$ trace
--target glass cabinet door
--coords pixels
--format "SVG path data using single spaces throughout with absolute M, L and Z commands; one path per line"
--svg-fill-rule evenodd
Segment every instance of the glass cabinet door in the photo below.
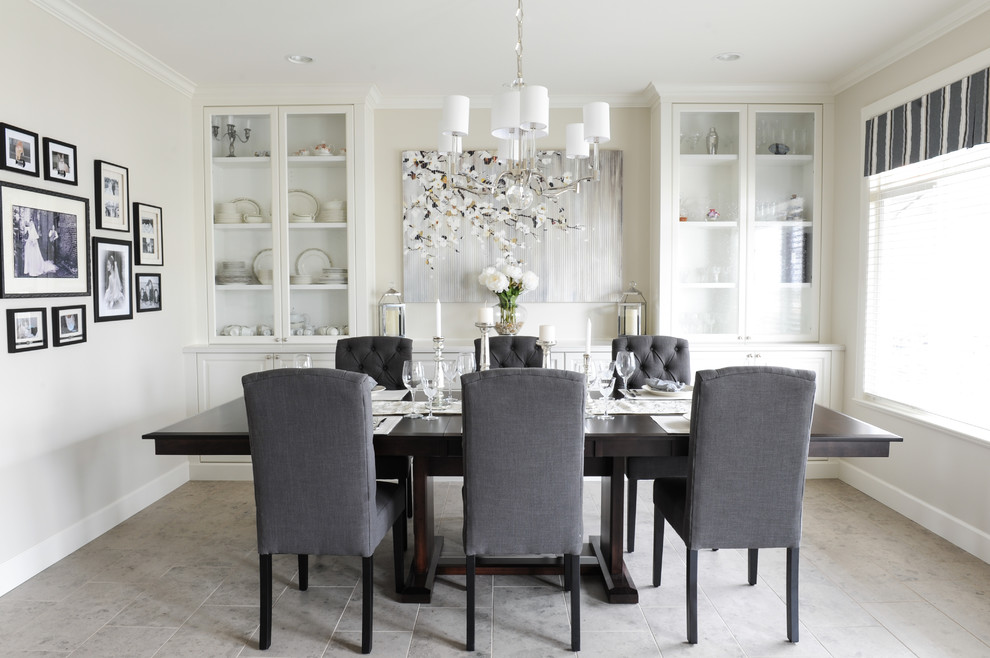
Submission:
M 816 227 L 820 220 L 816 215 L 819 193 L 816 148 L 819 120 L 817 108 L 779 107 L 767 108 L 758 106 L 750 109 L 750 128 L 755 137 L 750 178 L 749 246 L 746 294 L 745 335 L 777 340 L 817 338 L 818 304 L 818 287 L 814 274 L 814 247 Z
M 234 112 L 208 107 L 205 118 L 209 125 L 211 143 L 208 150 L 207 221 L 211 221 L 211 253 L 214 276 L 210 297 L 210 324 L 213 339 L 239 341 L 252 336 L 265 337 L 270 342 L 278 333 L 280 323 L 275 292 L 280 280 L 278 272 L 277 235 L 273 221 L 273 202 L 276 198 L 272 153 L 275 147 L 276 126 L 274 113 L 264 108 L 240 108 Z
M 348 114 L 344 111 L 334 112 L 324 108 L 303 108 L 282 108 L 279 119 L 284 132 L 285 168 L 280 176 L 284 190 L 282 214 L 287 219 L 284 259 L 288 288 L 283 311 L 289 318 L 288 334 L 293 341 L 310 336 L 335 336 L 349 332 L 349 258 L 348 149 Z
M 743 166 L 746 140 L 744 129 L 745 108 L 728 106 L 713 109 L 684 106 L 674 110 L 674 128 L 680 139 L 674 156 L 673 179 L 677 221 L 673 227 L 672 332 L 676 335 L 736 336 L 740 332 L 741 276 L 743 264 L 740 259 L 744 236 L 740 230 L 745 209 L 745 170 Z

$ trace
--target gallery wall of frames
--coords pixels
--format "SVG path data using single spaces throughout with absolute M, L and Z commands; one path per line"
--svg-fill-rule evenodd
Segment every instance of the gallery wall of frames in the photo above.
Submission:
M 12 353 L 83 344 L 87 339 L 89 324 L 133 319 L 135 314 L 162 310 L 162 275 L 150 268 L 163 266 L 163 208 L 154 204 L 130 199 L 129 168 L 106 160 L 92 159 L 94 188 L 92 196 L 78 193 L 80 159 L 75 145 L 20 127 L 0 122 L 3 151 L 0 168 L 0 298 L 25 298 L 25 307 L 6 308 L 7 350 Z M 16 176 L 6 176 L 7 171 L 39 179 L 23 185 Z M 56 183 L 77 189 L 61 188 Z

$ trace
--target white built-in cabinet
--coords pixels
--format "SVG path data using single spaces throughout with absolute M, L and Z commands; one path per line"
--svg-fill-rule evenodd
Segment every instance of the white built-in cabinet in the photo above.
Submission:
M 353 106 L 303 106 L 209 106 L 204 108 L 205 204 L 208 261 L 208 337 L 211 344 L 327 344 L 348 333 L 356 315 L 357 297 L 352 285 L 356 248 L 354 205 L 353 130 Z M 236 133 L 231 146 L 230 125 Z
M 757 105 L 673 103 L 669 105 L 669 133 L 660 136 L 665 142 L 660 170 L 659 319 L 659 333 L 686 337 L 695 342 L 813 342 L 819 340 L 820 252 L 822 217 L 822 105 Z

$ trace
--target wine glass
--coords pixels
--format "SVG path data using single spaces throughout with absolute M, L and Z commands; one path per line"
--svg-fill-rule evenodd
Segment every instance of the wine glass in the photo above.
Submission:
M 463 352 L 458 355 L 457 362 L 457 372 L 458 380 L 464 374 L 477 371 L 476 360 L 473 352 Z
M 423 367 L 421 362 L 417 361 L 404 361 L 402 368 L 402 381 L 404 385 L 410 392 L 410 399 L 415 404 L 415 390 L 420 387 L 423 376 Z M 414 409 L 404 417 L 408 418 L 423 418 L 422 414 L 416 413 Z
M 637 365 L 637 360 L 634 352 L 622 350 L 616 354 L 615 367 L 615 373 L 623 379 L 623 388 L 629 389 L 628 381 L 629 377 L 635 372 Z
M 303 353 L 301 354 L 296 354 L 294 358 L 294 366 L 297 368 L 308 368 L 312 367 L 312 360 L 310 354 Z
M 439 417 L 433 414 L 433 400 L 439 390 L 437 384 L 438 380 L 437 373 L 432 378 L 430 377 L 423 376 L 420 382 L 420 386 L 428 399 L 428 404 L 429 414 L 422 419 L 429 421 L 439 420 Z
M 599 391 L 605 401 L 603 413 L 599 418 L 601 420 L 612 420 L 614 416 L 609 415 L 609 406 L 615 382 L 615 362 L 609 362 L 600 364 L 598 371 L 595 376 L 595 381 Z
M 454 360 L 444 359 L 439 361 L 439 368 L 435 373 L 437 392 L 437 408 L 446 408 L 453 399 L 451 392 L 453 385 L 453 380 L 456 375 L 456 364 Z

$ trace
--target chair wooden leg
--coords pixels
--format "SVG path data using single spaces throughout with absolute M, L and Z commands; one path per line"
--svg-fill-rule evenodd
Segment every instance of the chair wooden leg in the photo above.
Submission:
M 758 549 L 750 548 L 748 551 L 748 582 L 751 586 L 756 584 L 758 572 Z
M 404 586 L 404 566 L 405 552 L 407 540 L 407 523 L 406 516 L 400 513 L 392 527 L 393 541 L 393 553 L 395 582 L 396 592 L 400 593 Z
M 687 629 L 688 643 L 697 645 L 698 639 L 697 598 L 698 574 L 698 550 L 688 550 L 686 558 L 686 590 L 687 594 L 686 598 L 687 608 Z
M 413 508 L 412 471 L 412 462 L 410 457 L 408 463 L 407 472 L 405 480 L 406 498 L 406 515 L 410 520 L 413 516 Z
M 571 604 L 571 643 L 573 652 L 579 652 L 581 643 L 580 620 L 581 616 L 580 609 L 580 555 L 567 555 L 564 560 L 572 565 L 570 569 L 572 579 L 570 592 Z
M 259 649 L 264 650 L 270 649 L 271 641 L 272 613 L 272 554 L 260 554 L 259 559 L 260 599 L 260 626 Z
M 573 575 L 572 564 L 571 560 L 569 560 L 567 555 L 563 555 L 564 575 L 564 591 L 567 592 L 571 591 Z
M 299 584 L 299 590 L 304 591 L 308 590 L 308 565 L 309 563 L 307 554 L 300 554 L 297 556 L 298 562 Z
M 654 525 L 652 583 L 654 587 L 659 587 L 661 583 L 664 531 L 665 519 L 661 513 L 659 507 L 654 505 Z
M 799 576 L 799 547 L 786 548 L 786 597 L 787 619 L 787 640 L 793 643 L 798 642 L 799 634 L 798 608 L 799 604 L 798 588 Z
M 466 585 L 466 602 L 467 606 L 466 617 L 466 651 L 475 651 L 475 580 L 476 556 L 470 555 L 466 557 L 465 565 Z
M 633 554 L 635 545 L 635 536 L 637 505 L 637 480 L 629 478 L 627 482 L 627 551 Z
M 367 654 L 371 652 L 372 648 L 373 620 L 374 560 L 373 556 L 362 557 L 362 653 Z

